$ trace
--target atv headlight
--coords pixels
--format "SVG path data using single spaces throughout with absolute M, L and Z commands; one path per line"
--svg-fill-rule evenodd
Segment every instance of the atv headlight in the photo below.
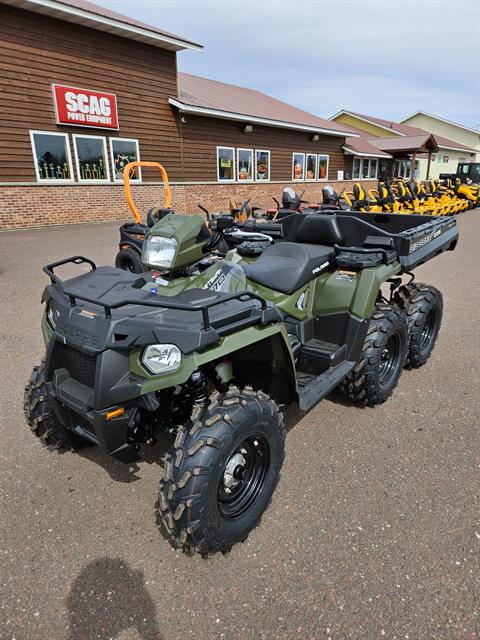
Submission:
M 142 357 L 142 362 L 149 371 L 154 374 L 159 374 L 175 370 L 181 365 L 181 353 L 178 347 L 172 344 L 158 344 L 148 346 L 145 350 Z
M 166 268 L 167 270 L 171 265 L 175 256 L 177 244 L 175 239 L 154 235 L 152 235 L 146 239 L 146 243 L 144 257 L 144 262 L 150 266 Z
M 47 319 L 48 323 L 53 330 L 57 329 L 56 328 L 56 320 L 54 311 L 52 306 L 48 304 L 47 311 Z

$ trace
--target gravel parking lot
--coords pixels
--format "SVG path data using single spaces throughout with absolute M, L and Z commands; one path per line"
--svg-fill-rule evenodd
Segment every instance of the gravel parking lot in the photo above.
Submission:
M 39 362 L 43 349 L 39 325 L 41 312 L 40 295 L 47 280 L 40 267 L 48 261 L 79 253 L 92 257 L 98 263 L 112 264 L 118 236 L 118 223 L 50 228 L 0 234 L 1 324 L 1 536 L 0 638 L 12 640 L 90 640 L 259 639 L 470 639 L 480 637 L 480 432 L 479 295 L 480 265 L 480 209 L 459 216 L 460 240 L 457 251 L 444 254 L 418 269 L 416 278 L 436 286 L 444 293 L 444 322 L 434 354 L 424 369 L 404 372 L 393 398 L 375 409 L 347 406 L 335 393 L 304 417 L 290 409 L 286 457 L 281 482 L 260 527 L 228 555 L 205 560 L 173 551 L 156 529 L 154 510 L 158 481 L 162 473 L 159 446 L 153 448 L 147 461 L 129 467 L 105 457 L 92 447 L 77 454 L 48 452 L 37 442 L 23 420 L 22 391 L 33 365 Z

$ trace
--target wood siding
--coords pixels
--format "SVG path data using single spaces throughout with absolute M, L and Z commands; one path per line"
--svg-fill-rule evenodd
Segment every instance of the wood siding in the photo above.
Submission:
M 312 133 L 295 131 L 271 127 L 253 125 L 253 132 L 249 134 L 243 133 L 243 123 L 196 116 L 186 113 L 186 123 L 181 125 L 185 176 L 188 181 L 204 180 L 213 181 L 217 180 L 216 169 L 216 147 L 223 145 L 238 148 L 269 150 L 271 154 L 271 180 L 280 181 L 291 180 L 292 170 L 292 152 L 323 154 L 329 155 L 329 179 L 337 180 L 337 170 L 343 170 L 344 158 L 342 148 L 344 138 L 332 136 L 320 136 L 319 142 L 312 142 Z
M 176 53 L 49 17 L 0 4 L 0 183 L 36 182 L 29 130 L 58 131 L 70 134 L 70 145 L 73 158 L 71 133 L 139 139 L 141 160 L 159 160 L 165 165 L 173 182 L 216 182 L 216 145 L 270 150 L 271 154 L 271 181 L 291 181 L 292 152 L 329 154 L 330 158 L 328 180 L 337 180 L 337 171 L 344 169 L 343 138 L 332 136 L 320 136 L 319 142 L 312 142 L 310 133 L 254 125 L 253 134 L 243 134 L 242 123 L 188 115 L 183 125 L 178 114 L 168 103 L 168 98 L 177 94 Z M 61 84 L 88 89 L 111 92 L 117 95 L 120 131 L 56 125 L 51 84 Z M 144 180 L 157 179 L 157 173 L 144 171 Z
M 168 103 L 168 98 L 177 94 L 176 53 L 95 30 L 0 4 L 0 152 L 1 182 L 35 181 L 34 164 L 29 136 L 29 129 L 132 138 L 139 138 L 141 159 L 158 159 L 165 162 L 173 179 L 181 179 L 181 170 L 179 148 L 180 144 L 177 120 Z M 56 125 L 51 87 L 53 83 L 115 93 L 117 97 L 120 128 L 118 132 L 93 128 Z

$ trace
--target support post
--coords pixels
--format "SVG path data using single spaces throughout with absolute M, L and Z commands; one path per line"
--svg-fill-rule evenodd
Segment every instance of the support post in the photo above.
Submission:
M 410 175 L 410 179 L 412 180 L 414 179 L 414 175 L 416 158 L 416 151 L 414 151 L 412 155 L 411 164 Z
M 431 151 L 428 152 L 428 157 L 426 175 L 426 180 L 429 180 L 430 176 L 431 155 Z

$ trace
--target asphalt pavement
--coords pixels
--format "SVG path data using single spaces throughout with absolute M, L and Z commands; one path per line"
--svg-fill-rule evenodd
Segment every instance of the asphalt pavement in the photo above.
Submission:
M 324 639 L 472 640 L 480 637 L 480 330 L 480 214 L 479 210 L 459 215 L 460 241 L 456 251 L 441 255 L 417 270 L 417 279 L 437 286 L 444 294 L 444 318 L 440 336 L 430 361 L 421 370 L 405 371 L 392 398 L 377 408 L 359 408 L 346 404 L 334 393 L 305 416 L 289 408 L 286 458 L 279 486 L 259 528 L 226 556 L 189 558 L 169 546 L 156 529 L 154 505 L 162 472 L 159 447 L 152 448 L 148 460 L 129 467 L 107 458 L 93 447 L 78 453 L 49 452 L 33 437 L 22 416 L 23 389 L 32 368 L 42 357 L 40 296 L 47 279 L 40 269 L 46 262 L 79 253 L 92 257 L 97 263 L 112 264 L 118 240 L 118 222 L 0 233 L 1 338 L 0 481 L 0 639 L 14 640 L 174 640 L 255 639 L 310 640 Z

